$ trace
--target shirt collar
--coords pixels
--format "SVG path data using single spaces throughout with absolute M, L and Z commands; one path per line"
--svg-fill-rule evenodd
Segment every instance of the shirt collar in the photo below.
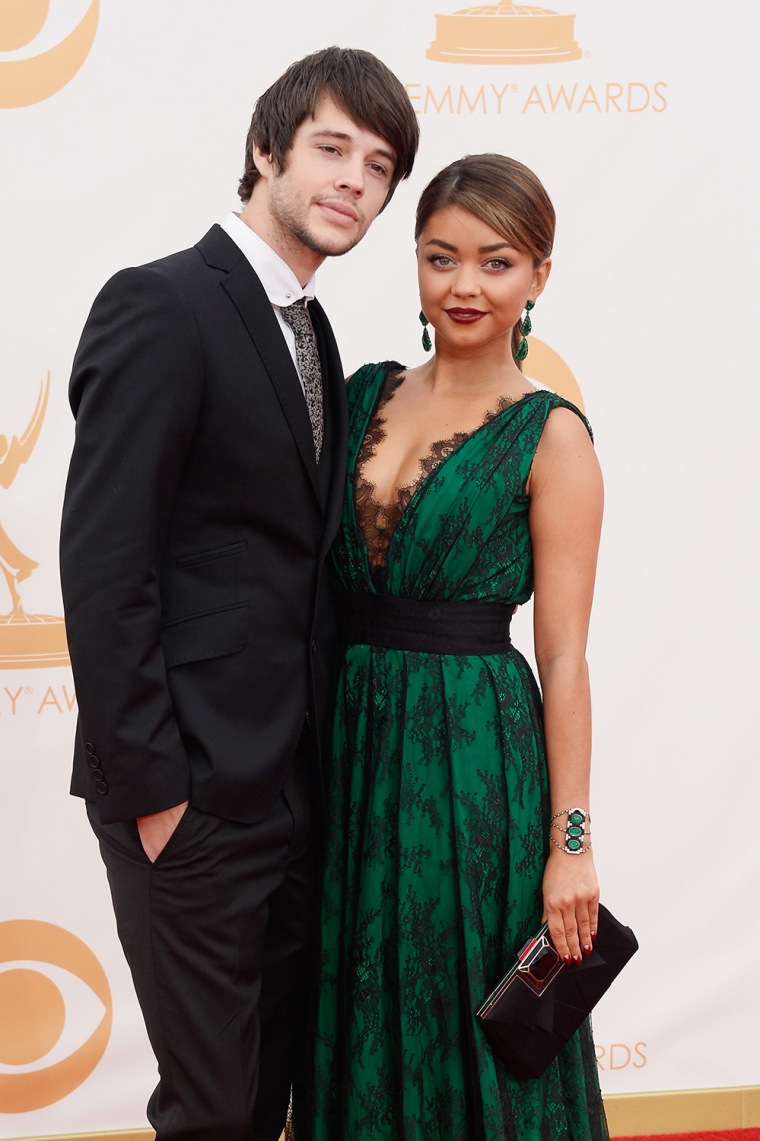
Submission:
M 291 304 L 301 298 L 312 300 L 315 295 L 315 275 L 313 275 L 303 288 L 294 273 L 284 260 L 254 231 L 235 212 L 230 212 L 220 224 L 222 228 L 235 243 L 249 262 L 259 278 L 268 298 L 273 305 L 284 307 Z

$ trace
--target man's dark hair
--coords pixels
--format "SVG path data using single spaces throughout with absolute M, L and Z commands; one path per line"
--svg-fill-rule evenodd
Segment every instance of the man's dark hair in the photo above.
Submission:
M 398 183 L 411 174 L 419 140 L 419 124 L 407 92 L 397 77 L 374 54 L 358 49 L 344 49 L 334 46 L 316 52 L 292 64 L 276 82 L 257 100 L 246 140 L 245 165 L 237 192 L 244 204 L 249 200 L 255 183 L 260 176 L 253 160 L 254 145 L 270 156 L 278 172 L 284 169 L 296 130 L 306 118 L 313 115 L 321 98 L 327 95 L 359 126 L 383 138 L 397 155 L 394 174 L 383 208 L 387 205 Z

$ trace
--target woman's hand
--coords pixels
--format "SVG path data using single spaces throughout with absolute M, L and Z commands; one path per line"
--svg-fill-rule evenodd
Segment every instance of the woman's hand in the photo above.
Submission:
M 556 849 L 549 854 L 544 873 L 543 886 L 544 917 L 548 922 L 549 933 L 556 950 L 565 962 L 580 962 L 583 955 L 590 954 L 596 933 L 598 920 L 599 886 L 591 852 L 574 856 Z

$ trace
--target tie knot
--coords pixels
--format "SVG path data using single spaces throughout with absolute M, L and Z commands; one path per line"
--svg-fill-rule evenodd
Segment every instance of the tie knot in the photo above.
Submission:
M 301 298 L 286 307 L 281 308 L 282 317 L 290 327 L 297 333 L 312 332 L 311 323 L 306 306 L 306 298 Z

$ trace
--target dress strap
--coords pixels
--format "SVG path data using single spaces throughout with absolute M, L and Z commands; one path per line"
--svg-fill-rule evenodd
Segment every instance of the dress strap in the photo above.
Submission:
M 483 655 L 507 652 L 511 645 L 509 630 L 514 607 L 498 603 L 472 601 L 456 602 L 439 602 L 368 593 L 340 594 L 336 601 L 342 640 L 347 645 L 359 644 L 392 649 L 441 654 Z

